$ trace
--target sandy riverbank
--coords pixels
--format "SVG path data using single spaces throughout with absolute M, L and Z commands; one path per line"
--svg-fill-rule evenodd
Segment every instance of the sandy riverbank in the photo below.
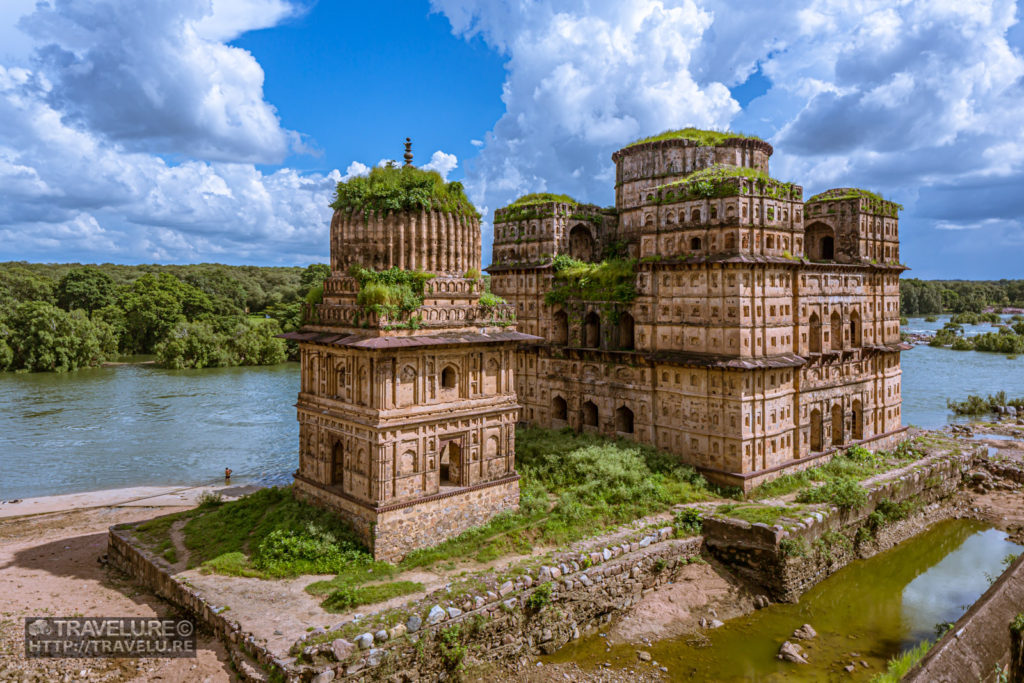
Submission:
M 219 493 L 226 498 L 235 498 L 261 488 L 253 484 L 222 485 L 175 486 L 143 486 L 29 498 L 14 502 L 6 501 L 0 502 L 0 519 L 49 513 L 107 507 L 143 507 L 148 508 L 171 507 L 191 507 L 197 504 L 202 495 L 208 493 Z

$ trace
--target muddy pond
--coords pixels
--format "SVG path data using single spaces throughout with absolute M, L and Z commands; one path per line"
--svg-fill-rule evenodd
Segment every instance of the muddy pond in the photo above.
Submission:
M 1022 547 L 1008 541 L 1005 533 L 974 520 L 950 520 L 936 524 L 919 535 L 869 559 L 855 561 L 805 593 L 797 604 L 775 604 L 694 636 L 664 640 L 645 648 L 673 680 L 776 681 L 868 680 L 883 671 L 889 658 L 925 639 L 935 640 L 937 626 L 958 619 L 1004 569 L 1007 556 L 1021 552 Z M 592 635 L 567 646 L 544 661 L 575 661 L 584 667 L 603 666 L 606 661 L 612 668 L 650 666 L 638 662 L 636 645 L 607 646 L 601 635 Z M 806 622 L 815 628 L 819 637 L 800 643 L 808 654 L 809 665 L 797 665 L 776 660 L 779 646 Z M 853 676 L 842 668 L 852 662 L 857 664 Z

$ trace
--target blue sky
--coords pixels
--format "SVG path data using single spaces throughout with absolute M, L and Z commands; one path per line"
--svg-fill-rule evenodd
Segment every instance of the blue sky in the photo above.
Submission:
M 808 194 L 839 186 L 863 186 L 903 203 L 902 258 L 919 278 L 1021 278 L 1024 249 L 1024 34 L 1021 3 L 1008 0 L 798 0 L 755 2 L 712 0 L 384 0 L 374 3 L 271 0 L 6 0 L 0 10 L 0 260 L 114 262 L 302 264 L 327 260 L 329 203 L 336 182 L 401 154 L 404 137 L 413 137 L 417 163 L 462 181 L 484 216 L 485 266 L 489 259 L 490 212 L 526 192 L 559 191 L 603 206 L 613 203 L 612 151 L 638 137 L 689 124 L 761 135 L 775 145 L 772 175 L 802 184 Z

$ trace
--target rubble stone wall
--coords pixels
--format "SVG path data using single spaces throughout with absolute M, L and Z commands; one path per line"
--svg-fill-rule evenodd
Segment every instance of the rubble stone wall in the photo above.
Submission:
M 804 592 L 854 559 L 873 555 L 919 532 L 922 525 L 949 516 L 941 501 L 957 491 L 974 456 L 973 451 L 960 454 L 935 457 L 905 472 L 868 487 L 868 502 L 861 508 L 845 510 L 834 506 L 824 511 L 815 512 L 789 528 L 728 518 L 705 517 L 704 534 L 709 551 L 739 574 L 761 586 L 776 599 L 793 602 Z M 918 504 L 918 512 L 910 517 L 885 527 L 871 539 L 857 538 L 857 532 L 883 499 L 897 504 L 912 500 Z

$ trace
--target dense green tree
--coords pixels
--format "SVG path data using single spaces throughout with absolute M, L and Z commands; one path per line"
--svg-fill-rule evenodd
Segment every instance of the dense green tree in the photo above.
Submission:
M 178 323 L 156 350 L 160 364 L 169 368 L 197 368 L 245 365 L 270 365 L 286 361 L 286 353 L 284 341 L 273 336 L 280 333 L 280 328 L 275 320 L 241 319 L 226 331 L 221 324 L 203 321 Z
M 70 271 L 61 278 L 57 286 L 57 300 L 59 305 L 66 310 L 82 309 L 90 313 L 98 309 L 113 304 L 116 299 L 116 287 L 112 278 L 95 266 L 85 266 Z
M 0 297 L 12 303 L 18 303 L 32 301 L 43 301 L 52 303 L 54 299 L 55 282 L 51 279 L 37 274 L 22 264 L 16 263 L 0 270 Z
M 329 264 L 316 263 L 310 265 L 302 272 L 300 280 L 301 286 L 304 292 L 308 292 L 312 288 L 322 285 L 323 281 L 329 277 L 331 273 Z
M 79 310 L 68 312 L 43 301 L 20 303 L 9 320 L 10 332 L 8 340 L 12 353 L 11 368 L 35 371 L 65 371 L 98 364 L 116 353 L 116 340 L 110 327 L 101 321 L 91 321 L 84 312 Z

